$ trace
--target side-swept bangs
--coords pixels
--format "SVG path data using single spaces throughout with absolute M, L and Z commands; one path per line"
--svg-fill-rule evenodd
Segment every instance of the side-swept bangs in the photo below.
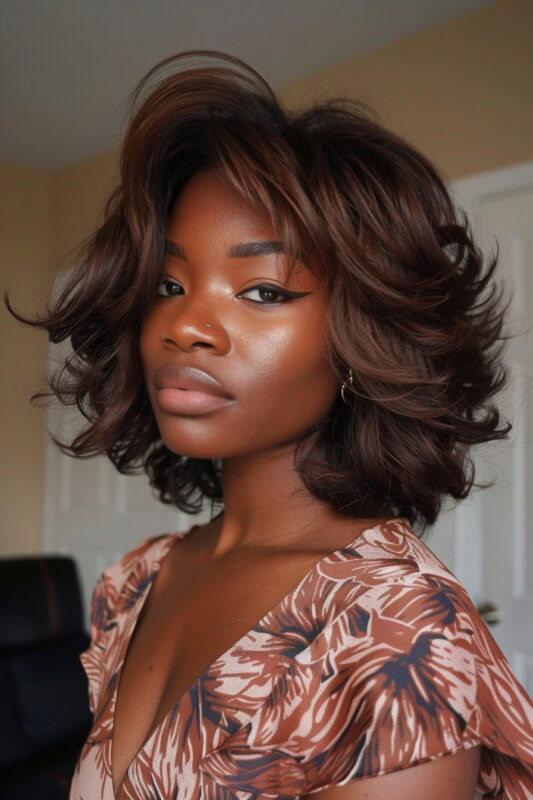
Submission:
M 181 70 L 164 76 L 170 65 L 175 68 L 189 59 L 186 53 L 165 60 L 148 73 L 138 86 L 131 101 L 132 121 L 126 133 L 121 156 L 122 193 L 121 200 L 132 240 L 138 252 L 138 282 L 146 286 L 145 302 L 150 302 L 160 277 L 164 253 L 162 249 L 169 214 L 177 197 L 189 179 L 202 169 L 213 169 L 251 207 L 269 216 L 277 238 L 283 243 L 289 278 L 298 261 L 314 270 L 320 263 L 321 243 L 324 233 L 324 222 L 305 190 L 303 168 L 291 143 L 290 115 L 280 104 L 260 75 L 249 68 L 243 74 L 241 61 L 228 56 L 223 59 L 233 65 Z M 152 84 L 155 78 L 160 78 L 153 89 Z

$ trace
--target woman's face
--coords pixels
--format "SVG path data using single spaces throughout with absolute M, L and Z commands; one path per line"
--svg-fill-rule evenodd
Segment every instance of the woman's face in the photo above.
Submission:
M 185 185 L 172 210 L 166 235 L 176 254 L 168 255 L 158 297 L 141 325 L 140 345 L 147 390 L 162 439 L 171 451 L 194 458 L 224 458 L 254 454 L 291 443 L 326 416 L 341 386 L 325 357 L 325 318 L 328 300 L 325 287 L 306 266 L 298 264 L 289 282 L 283 280 L 287 256 L 278 251 L 260 255 L 231 255 L 229 249 L 250 242 L 271 241 L 276 238 L 268 216 L 257 212 L 225 185 L 213 170 L 198 173 Z M 205 371 L 219 381 L 232 397 L 211 410 L 193 414 L 174 405 L 175 401 L 196 399 L 180 388 L 161 390 L 161 368 L 170 365 L 191 366 Z

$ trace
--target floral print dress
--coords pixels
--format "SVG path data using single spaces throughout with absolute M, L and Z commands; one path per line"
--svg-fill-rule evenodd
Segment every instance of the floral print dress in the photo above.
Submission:
M 162 560 L 176 541 L 194 530 L 149 538 L 104 571 L 94 589 L 90 612 L 91 645 L 79 656 L 87 675 L 93 725 L 79 758 L 71 786 L 70 800 L 246 800 L 258 798 L 301 798 L 327 788 L 398 770 L 482 744 L 480 768 L 475 798 L 533 799 L 533 705 L 478 613 L 463 585 L 413 532 L 407 519 L 399 517 L 359 533 L 355 541 L 321 559 L 276 606 L 200 675 L 143 744 L 125 774 L 115 796 L 112 783 L 111 748 L 117 684 L 130 639 Z

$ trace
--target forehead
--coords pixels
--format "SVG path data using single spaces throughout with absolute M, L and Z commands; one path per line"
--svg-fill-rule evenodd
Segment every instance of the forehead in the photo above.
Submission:
M 303 275 L 308 272 L 317 279 L 323 276 L 316 259 L 305 257 L 299 252 L 291 258 L 290 247 L 275 230 L 269 211 L 265 208 L 259 208 L 243 197 L 214 169 L 205 169 L 195 174 L 182 188 L 172 206 L 167 225 L 167 253 L 185 261 L 194 258 L 195 253 L 208 251 L 212 248 L 220 256 L 231 259 L 249 259 L 250 263 L 257 262 L 276 264 L 282 271 L 286 279 Z M 299 251 L 299 242 L 295 247 Z
M 202 170 L 187 181 L 180 191 L 172 206 L 168 222 L 169 228 L 187 227 L 188 223 L 200 217 L 204 225 L 230 227 L 238 225 L 262 230 L 269 235 L 274 232 L 270 216 L 265 208 L 259 208 L 243 197 L 216 170 Z

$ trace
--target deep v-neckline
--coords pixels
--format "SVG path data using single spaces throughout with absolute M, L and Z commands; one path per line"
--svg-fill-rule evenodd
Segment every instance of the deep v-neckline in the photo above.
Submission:
M 130 644 L 132 640 L 143 609 L 164 560 L 173 546 L 190 535 L 199 525 L 195 524 L 185 531 L 177 534 L 166 534 L 161 553 L 151 563 L 150 579 L 147 583 L 143 592 L 139 594 L 132 606 L 131 612 L 133 620 L 128 638 L 123 640 L 121 644 L 122 649 L 117 668 L 114 673 L 116 679 L 110 701 L 112 710 L 111 719 L 109 766 L 113 796 L 114 800 L 118 800 L 125 780 L 140 754 L 149 744 L 153 737 L 182 699 L 190 690 L 198 678 L 193 682 L 154 728 L 149 732 L 131 760 L 120 779 L 115 791 L 113 773 L 113 741 L 115 729 L 115 719 L 119 685 Z M 134 565 L 127 578 L 124 582 L 124 588 L 135 569 Z
M 116 677 L 115 684 L 111 700 L 112 704 L 110 757 L 109 761 L 111 776 L 110 776 L 114 800 L 119 800 L 124 782 L 142 751 L 146 749 L 172 713 L 176 712 L 183 699 L 188 695 L 197 682 L 217 664 L 224 661 L 230 653 L 245 642 L 256 628 L 260 626 L 292 597 L 318 568 L 327 560 L 343 554 L 344 551 L 352 549 L 363 535 L 376 528 L 381 528 L 392 523 L 400 523 L 403 529 L 410 524 L 405 517 L 395 517 L 360 531 L 355 539 L 320 558 L 284 596 L 259 619 L 237 640 L 222 653 L 202 672 L 197 676 L 161 719 L 159 723 L 148 734 L 128 765 L 121 778 L 115 792 L 113 778 L 112 742 L 115 728 L 115 715 L 120 679 L 130 643 L 132 639 L 141 613 L 163 562 L 172 546 L 189 535 L 199 525 L 194 525 L 184 532 L 177 534 L 167 534 L 167 539 L 161 553 L 154 561 L 152 565 L 151 579 L 145 590 L 139 596 L 133 606 L 134 619 L 128 639 L 123 642 L 123 650 L 115 673 Z M 128 583 L 129 575 L 124 584 Z

